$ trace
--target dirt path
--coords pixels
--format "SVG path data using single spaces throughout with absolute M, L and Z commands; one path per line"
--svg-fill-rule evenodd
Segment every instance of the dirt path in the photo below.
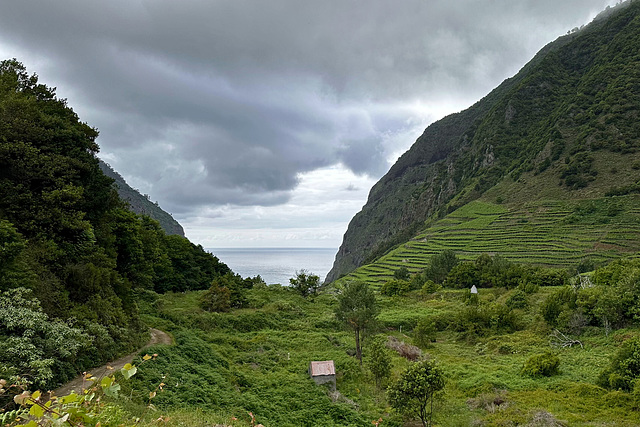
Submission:
M 171 337 L 166 333 L 157 329 L 150 328 L 151 340 L 141 349 L 120 358 L 108 364 L 101 367 L 95 368 L 89 371 L 95 377 L 100 378 L 109 373 L 120 369 L 125 365 L 132 362 L 135 357 L 145 348 L 158 344 L 169 345 L 173 343 Z M 63 396 L 69 394 L 73 391 L 80 393 L 84 384 L 85 386 L 84 376 L 81 375 L 55 390 L 54 393 L 57 396 Z

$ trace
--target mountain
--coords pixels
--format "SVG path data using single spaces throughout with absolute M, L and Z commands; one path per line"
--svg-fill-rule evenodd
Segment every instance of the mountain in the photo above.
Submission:
M 413 145 L 372 189 L 364 207 L 351 221 L 327 279 L 328 283 L 379 258 L 393 248 L 410 240 L 436 221 L 477 199 L 492 197 L 507 209 L 521 208 L 526 203 L 545 200 L 565 201 L 603 198 L 638 192 L 640 188 L 640 120 L 640 3 L 628 1 L 606 11 L 580 30 L 576 29 L 547 45 L 513 77 L 506 80 L 484 98 L 466 110 L 449 116 L 429 126 Z
M 157 202 L 151 202 L 147 195 L 143 195 L 128 185 L 122 176 L 109 165 L 103 161 L 99 159 L 99 164 L 100 168 L 105 175 L 113 179 L 117 189 L 119 197 L 123 200 L 128 203 L 130 210 L 141 215 L 147 215 L 157 221 L 158 221 L 161 227 L 167 235 L 178 235 L 184 237 L 184 231 L 182 226 L 168 213 L 160 208 Z

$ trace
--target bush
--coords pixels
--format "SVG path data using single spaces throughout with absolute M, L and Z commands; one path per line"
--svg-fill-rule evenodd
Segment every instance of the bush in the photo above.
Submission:
M 560 361 L 559 357 L 549 352 L 532 356 L 525 363 L 521 371 L 522 375 L 534 377 L 549 376 L 555 375 L 559 373 L 559 369 Z
M 414 342 L 419 346 L 424 348 L 430 346 L 432 342 L 436 342 L 436 325 L 434 320 L 426 317 L 419 320 L 414 330 Z
M 528 303 L 527 294 L 522 290 L 518 289 L 506 300 L 506 306 L 512 309 L 522 309 L 527 307 Z
M 438 291 L 441 287 L 433 281 L 431 280 L 427 280 L 423 285 L 421 291 L 423 295 L 429 295 L 434 293 Z
M 398 268 L 394 273 L 394 278 L 400 280 L 408 280 L 410 276 L 410 274 L 407 268 L 403 266 L 403 267 Z
M 597 381 L 600 386 L 611 389 L 618 389 L 626 391 L 632 391 L 637 380 L 640 376 L 640 338 L 635 338 L 627 340 L 615 355 L 609 367 L 601 373 Z
M 389 296 L 393 296 L 406 295 L 410 290 L 410 284 L 407 280 L 402 280 L 394 279 L 387 282 L 381 287 L 380 292 L 382 295 Z

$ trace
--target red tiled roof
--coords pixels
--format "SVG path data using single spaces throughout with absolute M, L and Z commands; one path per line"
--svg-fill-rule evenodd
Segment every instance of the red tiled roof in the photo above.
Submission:
M 335 370 L 334 363 L 331 359 L 330 361 L 314 361 L 310 362 L 310 373 L 312 377 L 314 376 L 335 375 Z

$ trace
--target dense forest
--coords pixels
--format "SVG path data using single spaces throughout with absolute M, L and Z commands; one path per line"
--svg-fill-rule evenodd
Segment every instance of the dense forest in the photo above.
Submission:
M 165 234 L 155 220 L 131 212 L 118 196 L 112 180 L 101 172 L 98 161 L 97 130 L 82 122 L 64 100 L 56 97 L 55 90 L 41 83 L 16 60 L 6 60 L 0 63 L 0 378 L 18 374 L 37 387 L 50 387 L 66 380 L 91 367 L 137 348 L 148 339 L 147 327 L 141 322 L 136 295 L 145 291 L 165 292 L 207 289 L 214 278 L 227 275 L 234 281 L 240 281 L 224 263 L 183 237 Z

